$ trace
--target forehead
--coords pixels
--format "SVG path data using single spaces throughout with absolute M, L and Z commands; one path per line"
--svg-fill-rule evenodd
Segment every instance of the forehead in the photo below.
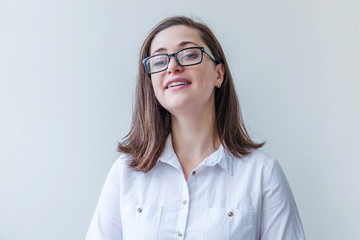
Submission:
M 159 32 L 155 37 L 152 42 L 150 46 L 150 53 L 160 48 L 162 48 L 175 51 L 178 47 L 181 42 L 187 41 L 192 42 L 200 46 L 205 46 L 205 44 L 202 39 L 198 30 L 193 28 L 182 25 L 176 25 L 178 26 L 173 26 Z

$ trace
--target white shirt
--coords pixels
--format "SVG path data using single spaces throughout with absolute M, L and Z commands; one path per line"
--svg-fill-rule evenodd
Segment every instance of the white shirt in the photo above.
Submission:
M 288 182 L 277 161 L 260 150 L 256 150 L 246 157 L 236 158 L 222 146 L 202 162 L 189 176 L 186 182 L 181 166 L 172 146 L 170 136 L 167 140 L 166 147 L 154 168 L 147 173 L 132 170 L 126 163 L 129 159 L 128 155 L 122 154 L 113 165 L 108 175 L 87 235 L 87 240 L 173 240 L 214 240 L 236 239 L 243 240 L 303 240 L 305 237 L 296 205 Z

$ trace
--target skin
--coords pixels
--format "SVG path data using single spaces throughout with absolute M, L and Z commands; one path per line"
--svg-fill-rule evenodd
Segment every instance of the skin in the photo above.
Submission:
M 168 69 L 162 72 L 150 75 L 152 82 L 155 94 L 161 105 L 171 113 L 172 119 L 172 141 L 175 152 L 180 162 L 186 179 L 189 175 L 203 160 L 217 149 L 220 144 L 220 142 L 215 125 L 215 108 L 214 99 L 215 87 L 221 85 L 224 77 L 224 67 L 220 64 L 214 63 L 209 56 L 204 53 L 202 63 L 192 66 L 185 67 L 179 66 L 174 58 L 171 58 Z M 202 40 L 198 30 L 181 25 L 168 28 L 160 32 L 153 40 L 151 44 L 150 51 L 151 55 L 162 53 L 170 54 L 184 48 L 197 46 L 204 47 L 209 51 L 208 47 Z M 172 80 L 179 78 L 187 79 L 192 84 L 173 88 L 166 88 L 167 84 Z

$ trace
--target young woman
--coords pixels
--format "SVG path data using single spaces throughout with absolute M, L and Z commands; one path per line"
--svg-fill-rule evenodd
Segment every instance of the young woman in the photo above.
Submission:
M 171 17 L 158 24 L 147 37 L 142 47 L 140 56 L 135 108 L 131 130 L 124 142 L 120 143 L 118 149 L 122 153 L 111 169 L 105 183 L 91 224 L 87 236 L 87 240 L 140 240 L 167 239 L 221 240 L 225 239 L 258 240 L 280 240 L 305 239 L 301 222 L 292 193 L 285 177 L 277 161 L 258 149 L 264 144 L 254 143 L 249 137 L 243 123 L 233 82 L 222 48 L 210 29 L 205 25 L 185 17 Z

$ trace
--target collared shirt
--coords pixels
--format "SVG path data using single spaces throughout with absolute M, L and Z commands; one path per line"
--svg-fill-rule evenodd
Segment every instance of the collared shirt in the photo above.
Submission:
M 183 240 L 223 240 L 227 239 L 252 240 L 303 240 L 305 237 L 296 205 L 289 185 L 281 168 L 276 160 L 260 150 L 255 150 L 247 156 L 242 158 L 236 158 L 222 146 L 208 157 L 185 179 L 181 166 L 171 144 L 171 136 L 169 136 L 164 150 L 155 167 L 147 173 L 133 170 L 127 164 L 129 157 L 123 153 L 116 161 L 109 172 L 87 235 L 87 240 Z

